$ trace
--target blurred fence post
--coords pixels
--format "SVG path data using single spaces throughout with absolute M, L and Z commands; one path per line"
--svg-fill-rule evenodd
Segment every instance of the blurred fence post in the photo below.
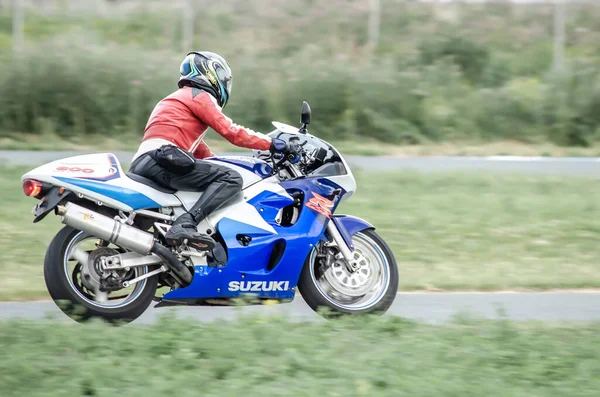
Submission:
M 23 50 L 24 40 L 24 11 L 23 0 L 12 0 L 12 26 L 13 52 L 20 52 Z
M 185 0 L 183 3 L 183 7 L 182 42 L 183 52 L 192 51 L 193 38 L 194 34 L 194 9 L 192 0 Z
M 565 64 L 565 0 L 554 0 L 554 29 L 553 52 L 553 72 L 560 72 L 564 70 Z
M 369 46 L 373 49 L 377 47 L 379 41 L 380 33 L 381 17 L 381 13 L 380 0 L 369 0 L 369 9 L 368 32 L 368 40 Z

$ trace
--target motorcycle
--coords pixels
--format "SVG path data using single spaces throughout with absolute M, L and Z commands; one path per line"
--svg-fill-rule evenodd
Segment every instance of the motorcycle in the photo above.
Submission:
M 50 295 L 64 313 L 79 322 L 97 316 L 111 322 L 130 322 L 136 319 L 155 301 L 158 307 L 174 305 L 231 305 L 245 297 L 251 297 L 253 303 L 269 300 L 283 303 L 293 301 L 297 290 L 311 308 L 327 318 L 349 314 L 384 313 L 394 301 L 398 286 L 398 268 L 392 251 L 370 223 L 354 216 L 334 214 L 339 204 L 351 197 L 356 190 L 356 182 L 347 162 L 331 144 L 308 133 L 311 116 L 310 106 L 303 102 L 300 128 L 273 121 L 275 129 L 269 135 L 286 141 L 291 149 L 281 157 L 255 150 L 252 156 L 211 157 L 205 160 L 232 168 L 243 177 L 243 192 L 229 200 L 200 223 L 197 229 L 210 235 L 218 243 L 209 251 L 198 249 L 185 242 L 179 247 L 168 247 L 164 237 L 174 219 L 191 208 L 202 193 L 169 189 L 141 176 L 124 171 L 114 153 L 103 153 L 69 157 L 43 165 L 23 175 L 21 179 L 25 195 L 39 200 L 33 211 L 35 224 L 54 211 L 64 225 L 48 246 L 44 262 L 44 278 Z

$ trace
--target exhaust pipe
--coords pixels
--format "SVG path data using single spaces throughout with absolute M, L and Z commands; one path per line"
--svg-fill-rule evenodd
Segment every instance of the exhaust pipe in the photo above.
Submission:
M 154 253 L 161 257 L 169 268 L 184 282 L 188 284 L 192 281 L 192 275 L 188 268 L 180 262 L 174 254 L 168 249 L 159 243 L 154 241 L 154 236 L 151 234 L 120 222 L 91 210 L 70 202 L 63 206 L 59 206 L 57 212 L 61 217 L 61 222 L 76 229 L 110 242 L 124 248 L 146 255 Z
M 156 242 L 151 251 L 160 257 L 165 260 L 167 265 L 180 280 L 185 286 L 189 285 L 192 281 L 193 276 L 187 267 L 179 261 L 175 255 L 169 249 L 157 242 Z
M 61 221 L 62 223 L 127 249 L 146 255 L 150 254 L 152 248 L 154 244 L 154 238 L 152 234 L 140 230 L 88 209 L 70 202 L 63 207 L 59 207 L 58 214 L 62 217 Z

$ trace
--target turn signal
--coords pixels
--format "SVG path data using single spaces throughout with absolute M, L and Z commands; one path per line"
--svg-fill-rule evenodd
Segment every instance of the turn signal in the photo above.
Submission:
M 43 186 L 41 182 L 36 180 L 30 179 L 25 179 L 22 184 L 23 190 L 25 195 L 29 197 L 36 197 L 42 192 Z

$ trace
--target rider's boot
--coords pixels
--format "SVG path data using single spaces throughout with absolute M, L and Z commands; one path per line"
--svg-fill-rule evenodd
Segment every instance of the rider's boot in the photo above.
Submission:
M 208 235 L 197 231 L 197 223 L 192 215 L 188 213 L 186 213 L 177 218 L 170 229 L 169 229 L 165 235 L 166 242 L 170 245 L 176 247 L 182 245 L 187 239 L 187 245 L 196 249 L 209 251 L 213 249 L 216 243 L 215 240 Z

